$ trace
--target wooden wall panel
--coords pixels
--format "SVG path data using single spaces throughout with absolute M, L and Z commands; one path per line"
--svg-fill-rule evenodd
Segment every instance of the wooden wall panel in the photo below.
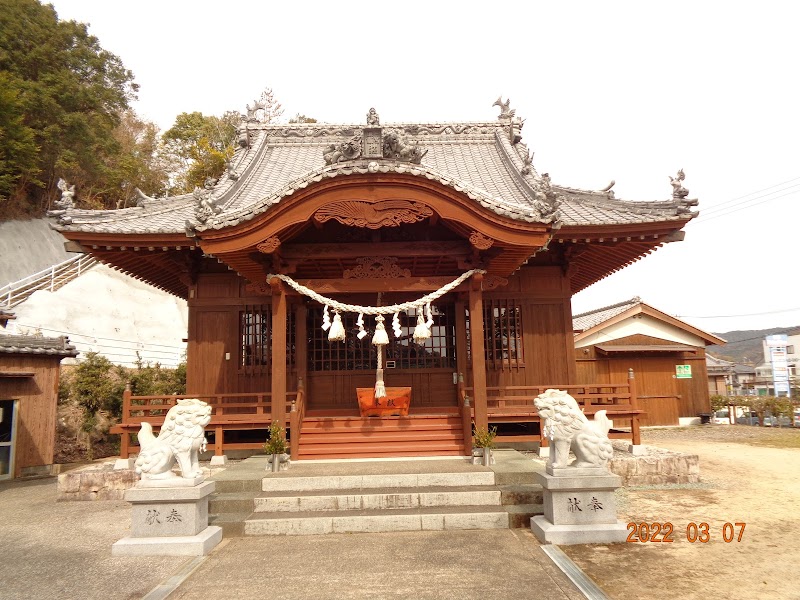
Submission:
M 231 392 L 238 391 L 232 387 L 236 382 L 234 376 L 237 370 L 239 357 L 238 322 L 238 311 L 197 309 L 190 306 L 190 316 L 189 320 L 190 340 L 187 349 L 187 394 Z M 230 357 L 226 360 L 226 352 Z
M 238 298 L 239 294 L 241 278 L 234 273 L 221 273 L 217 274 L 202 274 L 198 276 L 196 286 L 196 293 L 195 298 L 199 299 L 220 298 Z
M 61 358 L 25 355 L 0 355 L 0 370 L 34 372 L 33 378 L 0 378 L 0 398 L 7 400 L 17 400 L 17 412 L 14 477 L 19 477 L 23 468 L 53 464 L 57 407 L 58 386 Z

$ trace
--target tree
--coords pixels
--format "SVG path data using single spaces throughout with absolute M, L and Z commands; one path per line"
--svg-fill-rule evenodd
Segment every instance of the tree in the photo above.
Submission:
M 121 151 L 113 132 L 138 89 L 131 71 L 125 68 L 120 58 L 102 48 L 97 38 L 88 34 L 87 25 L 71 21 L 60 21 L 53 7 L 33 0 L 0 0 L 0 71 L 2 75 L 0 101 L 4 133 L 0 145 L 0 205 L 4 217 L 41 213 L 50 200 L 58 197 L 56 182 L 63 177 L 80 190 L 101 188 L 108 171 L 108 160 Z M 78 198 L 97 202 L 92 195 L 79 193 Z M 34 161 L 32 157 L 33 147 L 38 150 Z
M 82 431 L 86 436 L 85 440 L 87 455 L 91 460 L 93 438 L 98 434 L 96 430 L 98 413 L 102 410 L 118 412 L 117 407 L 121 407 L 124 385 L 121 379 L 113 376 L 114 366 L 108 359 L 94 352 L 89 352 L 84 361 L 75 369 L 71 381 L 71 395 L 83 411 Z
M 317 119 L 298 113 L 297 112 L 296 116 L 289 119 L 289 123 L 318 123 Z
M 241 117 L 237 112 L 227 112 L 222 117 L 206 116 L 199 112 L 179 114 L 174 124 L 163 136 L 166 153 L 172 156 L 177 163 L 177 171 L 173 173 L 174 185 L 178 192 L 190 192 L 196 187 L 202 187 L 207 179 L 217 179 L 225 170 L 227 162 L 232 158 L 234 151 L 233 145 L 236 138 L 236 129 Z

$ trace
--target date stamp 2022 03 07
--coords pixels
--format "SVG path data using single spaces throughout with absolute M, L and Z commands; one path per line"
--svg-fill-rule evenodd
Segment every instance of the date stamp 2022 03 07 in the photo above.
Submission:
M 685 527 L 686 540 L 691 543 L 707 543 L 713 540 L 721 540 L 726 543 L 742 541 L 746 525 L 744 522 L 724 523 L 719 531 L 712 527 L 706 522 L 697 523 L 689 522 Z M 626 542 L 641 542 L 670 543 L 675 541 L 675 536 L 680 534 L 671 522 L 660 523 L 656 522 L 651 523 L 643 522 L 630 522 L 626 525 L 629 532 Z

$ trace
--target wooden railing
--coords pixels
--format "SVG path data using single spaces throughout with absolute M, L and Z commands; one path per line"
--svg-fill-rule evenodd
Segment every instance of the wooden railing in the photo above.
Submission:
M 558 389 L 567 391 L 577 402 L 586 415 L 590 416 L 600 410 L 606 410 L 609 419 L 614 420 L 617 428 L 621 422 L 630 427 L 630 432 L 611 431 L 609 438 L 631 439 L 633 444 L 640 444 L 640 419 L 643 412 L 639 407 L 633 373 L 629 372 L 628 383 L 577 385 L 500 386 L 490 386 L 486 388 L 487 396 L 487 410 L 490 423 L 530 423 L 539 422 L 538 412 L 533 401 L 547 389 Z M 540 433 L 523 436 L 498 436 L 498 440 L 513 441 L 537 441 L 546 447 L 547 441 Z M 472 396 L 472 387 L 459 387 L 461 398 Z
M 143 422 L 149 422 L 156 430 L 161 427 L 168 411 L 181 398 L 196 398 L 209 404 L 212 409 L 212 417 L 207 429 L 214 432 L 214 451 L 216 455 L 223 455 L 225 450 L 258 449 L 262 447 L 264 442 L 251 442 L 225 443 L 224 432 L 228 430 L 244 430 L 267 429 L 272 421 L 271 393 L 242 393 L 202 395 L 171 395 L 133 396 L 128 385 L 123 395 L 122 421 L 110 429 L 111 433 L 121 433 L 120 456 L 126 459 L 136 446 L 131 444 L 130 435 L 138 432 Z M 286 392 L 286 406 L 287 412 L 300 392 Z
M 290 416 L 290 452 L 292 461 L 299 459 L 299 448 L 302 425 L 305 417 L 306 401 L 303 379 L 301 377 L 298 381 L 298 389 L 295 400 L 291 403 Z

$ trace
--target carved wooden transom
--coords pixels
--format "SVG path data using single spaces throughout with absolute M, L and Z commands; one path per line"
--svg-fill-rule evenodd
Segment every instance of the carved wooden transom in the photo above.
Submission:
M 398 258 L 394 257 L 386 257 L 376 258 L 369 257 L 357 259 L 358 266 L 353 269 L 348 269 L 344 271 L 343 276 L 346 279 L 375 279 L 398 278 L 408 278 L 412 275 L 409 269 L 404 269 L 397 265 Z
M 314 219 L 321 224 L 333 219 L 347 226 L 377 229 L 384 227 L 396 227 L 404 223 L 415 223 L 423 220 L 433 215 L 433 211 L 425 204 L 403 200 L 389 200 L 373 203 L 355 201 L 346 201 L 336 202 L 319 209 L 314 215 Z

